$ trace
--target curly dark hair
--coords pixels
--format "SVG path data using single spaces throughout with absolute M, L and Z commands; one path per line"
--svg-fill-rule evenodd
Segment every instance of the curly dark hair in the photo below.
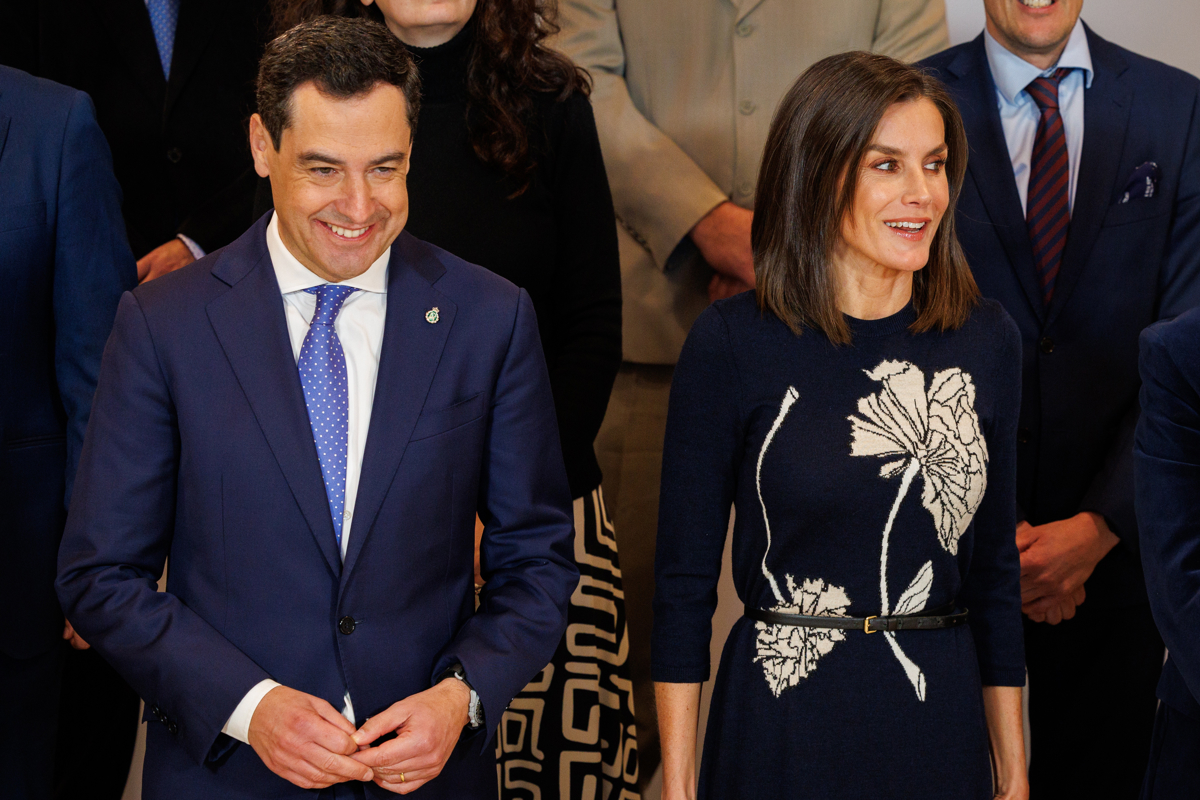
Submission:
M 590 95 L 590 75 L 565 56 L 543 44 L 546 38 L 558 32 L 556 0 L 479 0 L 474 13 L 476 35 L 469 61 L 467 84 L 469 141 L 480 160 L 497 167 L 520 184 L 519 195 L 527 188 L 536 163 L 535 146 L 531 146 L 530 133 L 536 110 L 535 97 L 547 93 L 560 102 L 575 92 Z M 360 0 L 270 0 L 276 28 L 279 32 L 319 15 L 328 14 L 352 17 L 364 17 L 383 22 L 382 15 L 376 5 L 364 6 Z

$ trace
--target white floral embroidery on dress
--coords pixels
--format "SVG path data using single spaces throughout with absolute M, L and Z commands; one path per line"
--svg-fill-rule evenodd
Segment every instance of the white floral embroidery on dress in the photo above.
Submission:
M 834 644 L 845 639 L 845 630 L 778 625 L 756 622 L 756 654 L 754 661 L 761 664 L 769 687 L 777 698 L 784 689 L 795 686 L 814 671 L 821 657 L 830 652 Z M 762 570 L 777 601 L 771 610 L 782 613 L 813 615 L 846 616 L 850 600 L 843 587 L 828 584 L 822 579 L 806 579 L 799 587 L 791 574 L 784 575 L 791 599 L 785 599 L 774 576 L 766 564 L 771 545 L 771 531 L 769 518 L 761 490 L 761 475 L 764 459 L 775 436 L 799 396 L 794 387 L 788 387 L 774 422 L 761 447 L 756 467 L 756 486 L 766 529 L 767 543 L 762 562 Z
M 922 504 L 933 518 L 939 543 L 950 555 L 957 555 L 959 539 L 970 523 L 982 499 L 986 486 L 987 449 L 974 407 L 975 389 L 970 375 L 957 368 L 937 372 L 927 393 L 924 373 L 910 362 L 886 361 L 865 374 L 882 385 L 879 392 L 858 400 L 858 410 L 862 417 L 848 416 L 852 425 L 851 456 L 901 457 L 883 464 L 879 473 L 885 480 L 902 474 L 900 487 L 884 528 L 880 567 L 881 615 L 916 613 L 923 610 L 929 598 L 933 577 L 932 561 L 922 566 L 891 612 L 887 580 L 887 558 L 890 533 L 900 507 L 917 473 L 923 478 Z M 921 701 L 925 699 L 925 677 L 919 668 L 903 653 L 892 631 L 884 633 Z

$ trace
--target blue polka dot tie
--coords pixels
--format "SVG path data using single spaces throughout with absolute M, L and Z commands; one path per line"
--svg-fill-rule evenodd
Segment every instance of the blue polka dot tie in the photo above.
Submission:
M 341 544 L 345 498 L 348 436 L 348 398 L 347 369 L 343 349 L 334 327 L 335 320 L 344 302 L 356 289 L 331 283 L 304 290 L 316 296 L 316 309 L 300 352 L 298 366 L 309 418 L 324 480 L 327 497 L 339 548 Z
M 145 0 L 162 66 L 164 76 L 169 78 L 175 36 L 179 11 L 180 0 Z

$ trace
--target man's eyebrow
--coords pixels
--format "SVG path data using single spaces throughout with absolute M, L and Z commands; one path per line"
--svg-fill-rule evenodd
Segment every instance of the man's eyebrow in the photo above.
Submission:
M 302 163 L 321 163 L 339 167 L 345 166 L 345 162 L 338 158 L 318 151 L 306 151 L 297 158 Z M 407 152 L 397 151 L 380 156 L 371 162 L 371 167 L 395 161 L 404 161 L 407 157 Z
M 344 162 L 337 158 L 318 151 L 307 151 L 299 155 L 298 160 L 302 163 L 320 162 L 336 166 L 343 166 Z

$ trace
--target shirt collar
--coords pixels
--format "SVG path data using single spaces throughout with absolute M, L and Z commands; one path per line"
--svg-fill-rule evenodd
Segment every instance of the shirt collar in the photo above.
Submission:
M 282 295 L 329 283 L 312 272 L 299 261 L 288 249 L 283 242 L 278 229 L 278 216 L 273 213 L 266 232 L 266 242 L 274 270 Z M 387 293 L 387 279 L 391 248 L 389 247 L 364 273 L 340 283 L 360 290 L 382 294 Z
M 1028 84 L 1040 76 L 1049 76 L 1057 68 L 1079 69 L 1084 72 L 1084 86 L 1090 89 L 1094 73 L 1086 32 L 1082 20 L 1078 18 L 1058 63 L 1046 70 L 1041 70 L 1010 51 L 997 41 L 985 27 L 984 34 L 986 55 L 997 89 L 1007 103 L 1015 105 Z

